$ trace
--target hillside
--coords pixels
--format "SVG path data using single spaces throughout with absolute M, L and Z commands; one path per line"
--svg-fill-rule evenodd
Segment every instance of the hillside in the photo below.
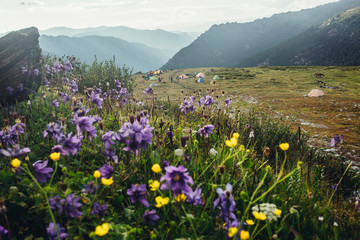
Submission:
M 197 36 L 192 33 L 187 34 L 183 32 L 179 33 L 175 33 L 166 31 L 160 29 L 152 30 L 140 30 L 122 26 L 114 27 L 109 27 L 103 26 L 101 27 L 87 28 L 77 29 L 62 27 L 57 27 L 42 31 L 40 31 L 40 34 L 55 36 L 65 35 L 72 37 L 95 36 L 109 36 L 119 38 L 128 42 L 141 43 L 153 48 L 163 49 L 168 51 L 169 58 L 179 50 L 184 47 L 191 43 Z
M 161 68 L 163 69 L 177 69 L 194 67 L 221 66 L 233 66 L 241 60 L 263 51 L 291 38 L 303 32 L 309 28 L 322 22 L 346 10 L 359 6 L 360 4 L 359 0 L 343 0 L 338 2 L 322 5 L 315 8 L 302 10 L 297 12 L 290 12 L 277 14 L 269 18 L 260 19 L 249 23 L 229 23 L 217 25 L 213 25 L 209 30 L 204 33 L 188 46 L 182 49 Z
M 57 37 L 42 35 L 39 39 L 40 46 L 44 53 L 54 54 L 58 56 L 69 55 L 73 55 L 88 63 L 93 63 L 96 54 L 97 59 L 101 61 L 107 59 L 111 59 L 114 55 L 116 58 L 116 63 L 121 66 L 125 64 L 128 67 L 133 68 L 134 72 L 141 71 L 147 71 L 151 69 L 157 69 L 168 59 L 168 55 L 161 50 L 149 47 L 139 43 L 132 43 L 113 37 L 89 36 L 83 37 L 79 37 L 57 36 Z
M 360 65 L 360 14 L 360 7 L 347 11 L 337 16 L 326 21 L 319 25 L 308 30 L 289 40 L 261 53 L 243 60 L 238 65 L 239 67 L 256 66 L 279 66 L 302 65 L 333 65 L 342 66 Z

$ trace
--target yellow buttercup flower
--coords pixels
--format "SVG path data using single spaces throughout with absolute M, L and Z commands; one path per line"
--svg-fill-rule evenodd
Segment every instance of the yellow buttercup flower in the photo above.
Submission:
M 237 233 L 238 232 L 238 228 L 236 227 L 231 227 L 230 229 L 229 227 L 228 234 L 229 239 L 230 238 L 234 237 Z
M 235 146 L 236 144 L 237 146 L 237 139 L 235 138 L 231 138 L 230 140 L 226 140 L 225 143 L 229 148 L 230 146 L 230 148 Z
M 103 236 L 107 234 L 109 232 L 109 228 L 110 228 L 108 223 L 103 223 L 102 225 L 98 225 L 95 230 L 95 234 L 99 236 Z
M 60 160 L 59 159 L 61 154 L 59 153 L 61 152 L 55 152 L 51 154 L 50 153 L 50 158 L 54 161 Z
M 111 185 L 114 181 L 113 182 L 113 177 L 112 177 L 108 179 L 102 178 L 101 180 L 104 185 Z
M 92 175 L 96 178 L 100 178 L 101 176 L 101 172 L 97 170 L 93 172 L 95 173 Z
M 156 191 L 160 186 L 160 182 L 156 180 L 155 181 L 151 180 L 149 180 L 149 186 L 151 191 Z
M 250 235 L 248 231 L 242 230 L 240 233 L 240 239 L 243 240 L 248 240 L 250 237 Z
M 274 212 L 275 215 L 277 216 L 281 216 L 282 211 L 280 209 L 276 209 Z
M 254 221 L 250 219 L 245 221 L 247 222 L 246 223 L 249 225 L 254 225 Z
M 184 202 L 186 200 L 187 196 L 182 193 L 183 194 L 178 194 L 175 198 L 175 200 L 178 202 L 182 202 L 180 201 Z
M 287 151 L 289 148 L 289 143 L 282 143 L 278 146 L 284 151 Z
M 21 165 L 21 161 L 18 159 L 16 158 L 11 161 L 11 166 L 15 168 L 19 167 Z
M 155 200 L 157 204 L 156 203 L 155 207 L 159 208 L 169 203 L 169 199 L 168 197 L 164 198 L 163 198 L 160 196 L 159 196 L 155 198 Z
M 244 145 L 240 145 L 239 150 L 241 151 L 245 151 L 245 146 Z
M 266 220 L 266 215 L 265 214 L 260 212 L 261 213 L 257 212 L 253 212 L 254 217 L 259 220 Z
M 239 137 L 239 133 L 234 133 L 233 136 L 233 138 L 238 139 Z
M 152 169 L 153 172 L 157 173 L 161 172 L 161 168 L 159 164 L 158 165 L 157 163 L 153 165 L 151 169 Z

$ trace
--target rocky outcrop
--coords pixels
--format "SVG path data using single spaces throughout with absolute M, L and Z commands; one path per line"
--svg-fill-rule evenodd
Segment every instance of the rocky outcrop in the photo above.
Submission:
M 0 100 L 2 105 L 14 103 L 17 99 L 19 101 L 26 98 L 31 91 L 36 91 L 40 84 L 41 80 L 39 72 L 41 69 L 41 50 L 39 46 L 39 33 L 37 28 L 33 27 L 11 32 L 0 39 Z

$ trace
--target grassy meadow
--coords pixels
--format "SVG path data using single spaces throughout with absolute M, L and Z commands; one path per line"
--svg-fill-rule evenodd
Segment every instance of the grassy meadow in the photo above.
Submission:
M 170 71 L 162 75 L 167 83 L 156 83 L 157 87 L 147 88 L 153 81 L 142 81 L 142 74 L 132 75 L 130 69 L 116 66 L 113 60 L 85 65 L 72 58 L 58 59 L 44 58 L 44 65 L 40 71 L 43 82 L 39 90 L 24 101 L 0 109 L 0 239 L 179 239 L 360 239 L 360 218 L 359 203 L 360 175 L 351 162 L 344 161 L 344 157 L 326 154 L 308 145 L 317 133 L 316 143 L 327 147 L 334 133 L 344 134 L 344 143 L 338 143 L 336 147 L 359 150 L 359 84 L 357 78 L 360 68 L 309 67 L 305 68 L 256 68 L 242 69 L 216 68 L 210 73 L 206 68 Z M 325 73 L 324 82 L 338 89 L 325 89 L 326 97 L 318 98 L 303 97 L 318 84 L 314 72 Z M 208 76 L 203 84 L 194 82 L 194 78 L 177 81 L 176 76 L 187 72 L 203 72 Z M 216 74 L 223 78 L 210 85 L 208 80 Z
M 256 68 L 211 68 L 214 70 L 209 73 L 209 68 L 174 70 L 161 75 L 165 78 L 166 84 L 158 84 L 153 89 L 159 99 L 165 100 L 169 99 L 173 102 L 180 103 L 184 97 L 200 90 L 205 94 L 207 90 L 214 91 L 214 96 L 218 96 L 221 101 L 230 96 L 233 102 L 233 110 L 247 111 L 251 108 L 256 108 L 267 113 L 273 118 L 282 121 L 290 121 L 294 130 L 299 126 L 311 136 L 310 143 L 318 147 L 328 148 L 331 139 L 335 134 L 344 135 L 344 140 L 338 153 L 345 154 L 351 158 L 359 159 L 360 149 L 360 67 L 260 67 Z M 206 76 L 205 83 L 195 83 L 195 77 L 177 81 L 176 77 L 182 74 L 203 72 Z M 134 94 L 141 98 L 141 89 L 149 86 L 153 81 L 143 82 L 140 74 L 135 77 L 138 87 Z M 306 97 L 312 89 L 322 89 L 326 96 L 317 98 Z M 214 84 L 210 84 L 210 80 L 216 75 L 222 78 Z M 333 87 L 336 89 L 328 88 L 320 88 L 319 80 L 325 82 L 327 87 Z M 323 73 L 325 77 L 315 77 L 314 73 Z M 175 80 L 170 84 L 170 76 Z M 221 92 L 225 90 L 225 96 Z

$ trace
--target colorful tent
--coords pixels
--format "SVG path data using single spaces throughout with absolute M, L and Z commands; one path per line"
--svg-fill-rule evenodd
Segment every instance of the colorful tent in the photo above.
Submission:
M 155 81 L 159 79 L 155 78 L 157 77 L 151 76 L 149 80 L 151 81 Z
M 201 78 L 205 78 L 205 75 L 204 74 L 200 72 L 200 73 L 197 74 L 196 77 Z
M 152 83 L 148 86 L 151 87 L 156 87 L 158 85 L 154 83 Z
M 187 79 L 189 77 L 184 74 L 182 74 L 178 76 L 180 77 L 178 78 L 183 79 Z
M 325 95 L 325 93 L 321 90 L 317 89 L 313 89 L 308 95 L 310 97 L 320 97 Z
M 196 81 L 199 83 L 204 82 L 204 81 L 201 77 Z
M 213 80 L 219 80 L 220 79 L 218 75 L 215 75 L 213 78 Z

